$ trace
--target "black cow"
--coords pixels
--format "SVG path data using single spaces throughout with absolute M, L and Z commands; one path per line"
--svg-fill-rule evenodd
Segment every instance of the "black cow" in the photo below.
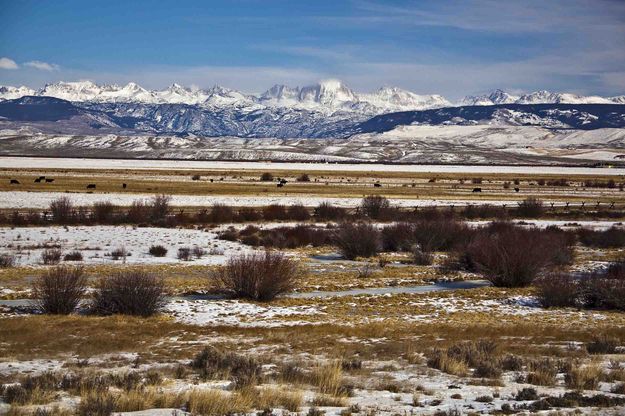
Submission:
M 374 183 L 374 187 L 376 187 L 377 188 L 383 186 L 379 183 Z
M 474 193 L 479 192 L 483 191 L 482 190 L 481 188 L 473 188 L 472 192 Z
M 94 189 L 96 188 L 96 184 L 88 184 L 87 187 L 87 189 Z
M 45 181 L 46 183 L 50 183 L 54 182 L 54 179 L 50 178 L 46 178 Z
M 41 181 L 45 179 L 47 177 L 43 176 L 41 176 L 37 179 L 39 179 L 39 181 Z
M 281 182 L 279 182 L 278 184 L 277 182 L 277 187 L 281 188 L 282 187 L 285 185 Z
M 517 187 L 514 188 L 515 192 L 519 192 L 521 190 Z
M 127 188 L 127 184 L 125 183 L 122 184 L 123 189 L 126 189 Z
M 40 178 L 38 178 L 33 181 L 36 183 L 40 183 L 42 179 Z
M 10 182 L 10 184 L 15 184 L 19 185 L 20 184 L 19 180 L 13 179 L 11 179 Z

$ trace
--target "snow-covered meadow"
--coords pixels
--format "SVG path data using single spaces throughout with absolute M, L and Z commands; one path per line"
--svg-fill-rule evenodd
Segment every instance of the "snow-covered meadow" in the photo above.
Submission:
M 60 158 L 40 158 L 0 156 L 0 168 L 9 169 L 44 169 L 48 168 L 110 170 L 131 169 L 164 170 L 178 169 L 201 170 L 249 170 L 260 171 L 265 170 L 276 171 L 293 170 L 307 172 L 329 171 L 338 172 L 393 172 L 416 173 L 442 173 L 493 174 L 500 173 L 525 174 L 529 171 L 527 166 L 509 166 L 482 164 L 484 165 L 389 164 L 369 163 L 363 164 L 355 163 L 304 163 L 300 162 L 212 161 L 182 160 L 108 159 Z M 533 166 L 530 171 L 535 174 L 582 175 L 625 175 L 625 168 L 618 168 L 606 169 L 583 167 L 549 166 Z M 406 127 L 406 129 L 416 129 L 420 131 L 425 127 Z M 426 127 L 426 129 L 436 129 L 436 127 Z M 466 132 L 466 127 L 461 131 Z M 413 134 L 408 131 L 407 135 Z
M 187 264 L 206 265 L 223 263 L 231 254 L 247 252 L 250 248 L 239 243 L 219 240 L 215 230 L 144 227 L 118 226 L 74 226 L 68 227 L 53 226 L 49 227 L 32 227 L 0 228 L 0 252 L 15 254 L 19 265 L 41 265 L 41 254 L 48 247 L 59 247 L 64 254 L 74 251 L 80 251 L 83 255 L 83 264 Z M 178 249 L 184 247 L 193 248 L 198 247 L 204 250 L 204 255 L 191 261 L 182 261 L 177 258 Z M 164 257 L 154 257 L 147 252 L 152 245 L 163 245 L 168 251 Z M 113 259 L 110 254 L 115 249 L 123 249 L 129 253 L 125 258 Z
M 211 195 L 172 195 L 170 204 L 174 206 L 200 206 L 209 207 L 214 204 L 223 204 L 236 207 L 257 207 L 278 204 L 288 206 L 300 204 L 311 207 L 327 202 L 339 207 L 358 207 L 361 203 L 363 198 L 349 197 L 324 197 L 308 196 L 304 197 L 290 196 L 247 196 Z M 0 208 L 34 208 L 43 209 L 48 208 L 51 202 L 61 197 L 68 197 L 75 206 L 87 206 L 97 202 L 107 201 L 120 206 L 128 206 L 137 200 L 149 200 L 154 195 L 144 194 L 116 193 L 83 193 L 10 191 L 12 192 L 0 192 Z M 494 205 L 505 205 L 512 206 L 517 203 L 512 200 L 482 201 L 455 199 L 408 199 L 392 198 L 388 200 L 394 205 L 401 207 L 458 206 L 480 203 L 488 203 Z

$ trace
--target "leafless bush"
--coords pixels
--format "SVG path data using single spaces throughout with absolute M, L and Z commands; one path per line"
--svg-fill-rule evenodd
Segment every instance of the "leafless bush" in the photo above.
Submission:
M 112 222 L 114 212 L 116 207 L 112 203 L 108 201 L 101 201 L 93 203 L 93 219 L 98 223 L 104 224 Z
M 295 286 L 301 271 L 298 263 L 277 252 L 267 251 L 263 253 L 246 254 L 230 258 L 226 264 L 210 274 L 214 280 L 219 283 L 221 287 L 235 296 L 261 301 L 270 301 L 278 295 L 291 291 Z
M 541 217 L 544 211 L 543 207 L 543 203 L 540 199 L 533 197 L 528 197 L 518 204 L 517 210 L 517 214 L 522 217 L 526 217 L 537 218 Z
M 81 261 L 83 260 L 83 256 L 81 252 L 76 250 L 66 254 L 63 258 L 64 261 Z
M 471 179 L 472 184 L 482 184 L 483 180 L 481 177 L 476 177 Z
M 110 276 L 101 278 L 93 294 L 91 309 L 94 313 L 102 315 L 120 314 L 144 316 L 149 316 L 158 312 L 165 305 L 165 284 L 163 279 L 149 273 L 137 270 L 130 270 L 116 273 Z
M 149 248 L 149 254 L 155 257 L 163 257 L 166 255 L 168 251 L 164 246 L 160 245 L 154 245 Z
M 352 260 L 358 257 L 370 257 L 376 255 L 380 248 L 380 232 L 376 227 L 370 224 L 364 223 L 353 224 L 349 223 L 345 223 L 339 227 L 335 235 L 335 243 L 343 257 Z
M 211 208 L 210 221 L 214 223 L 232 222 L 235 216 L 233 208 L 224 204 L 216 203 Z
M 540 302 L 543 307 L 563 307 L 576 306 L 578 303 L 578 298 L 580 294 L 580 290 L 579 286 L 575 280 L 569 273 L 557 272 L 548 274 L 536 280 L 535 284 L 537 288 L 537 296 Z
M 266 172 L 262 174 L 261 173 L 260 180 L 266 182 L 270 182 L 274 180 L 274 176 L 270 173 L 268 172 Z
M 34 281 L 32 289 L 37 309 L 43 313 L 52 314 L 68 314 L 74 311 L 85 293 L 87 281 L 82 267 L 57 266 L 57 267 L 47 270 L 39 277 Z
M 580 229 L 578 232 L 579 241 L 584 245 L 592 247 L 603 248 L 616 248 L 625 246 L 625 229 L 619 228 L 614 226 L 606 230 L 595 230 L 584 228 Z
M 390 203 L 387 198 L 377 195 L 371 195 L 364 198 L 361 203 L 361 208 L 363 212 L 367 216 L 372 219 L 380 219 L 385 216 L 387 212 L 390 208 Z
M 156 195 L 151 198 L 149 205 L 150 207 L 150 217 L 153 222 L 163 222 L 166 218 L 169 213 L 170 208 L 171 196 L 163 195 Z
M 126 214 L 127 221 L 131 223 L 138 223 L 145 222 L 149 218 L 150 212 L 150 208 L 142 199 L 133 201 Z
M 194 247 L 191 252 L 192 255 L 197 259 L 199 259 L 203 257 L 206 253 L 206 251 L 202 248 L 198 246 L 194 246 Z
M 260 236 L 261 244 L 266 247 L 289 248 L 296 248 L 310 245 L 315 246 L 321 246 L 331 243 L 331 232 L 327 229 L 306 225 L 298 225 L 294 227 L 279 227 L 260 231 Z M 241 239 L 242 242 L 248 241 L 248 239 Z
M 316 207 L 314 211 L 314 215 L 316 219 L 326 221 L 339 220 L 345 217 L 347 213 L 344 208 L 334 206 L 328 202 L 322 202 Z
M 60 249 L 56 248 L 50 248 L 43 250 L 43 251 L 41 256 L 43 264 L 47 265 L 51 265 L 58 264 L 60 261 L 62 256 L 62 252 Z
M 468 239 L 471 234 L 471 232 L 465 224 L 455 221 L 444 220 L 426 221 L 421 221 L 415 222 L 413 231 L 414 235 L 414 240 L 422 251 L 430 252 L 435 251 L 447 251 L 453 248 L 455 244 L 460 244 Z
M 262 215 L 258 211 L 251 207 L 243 207 L 238 210 L 236 218 L 237 221 L 257 221 L 261 219 L 262 219 Z
M 480 204 L 478 205 L 470 204 L 465 206 L 461 212 L 462 216 L 467 219 L 473 219 L 480 218 L 484 219 L 489 218 L 493 218 L 499 220 L 505 220 L 508 216 L 507 212 L 505 208 L 500 206 L 496 206 L 489 204 Z
M 539 273 L 551 264 L 553 254 L 550 239 L 546 238 L 544 233 L 539 230 L 530 230 L 505 224 L 496 224 L 489 228 L 480 230 L 467 246 L 466 254 L 481 273 L 496 286 L 511 287 L 516 287 L 529 285 Z
M 582 297 L 584 306 L 591 308 L 603 308 L 610 309 L 625 310 L 625 261 L 621 260 L 611 264 L 604 270 L 592 273 L 586 278 L 582 280 Z
M 73 205 L 69 197 L 64 196 L 54 200 L 51 202 L 49 208 L 52 215 L 53 220 L 58 223 L 65 224 L 70 222 L 72 218 L 73 210 Z
M 306 221 L 310 218 L 310 214 L 307 208 L 300 204 L 296 204 L 289 207 L 287 215 L 289 219 L 297 221 Z
M 194 181 L 198 181 L 202 178 L 201 177 L 199 174 L 196 174 L 192 175 L 191 179 Z
M 263 218 L 268 221 L 279 220 L 284 220 L 288 219 L 285 207 L 282 205 L 277 204 L 273 204 L 268 206 L 263 209 Z
M 126 250 L 125 247 L 120 247 L 115 249 L 110 252 L 110 255 L 113 260 L 120 260 L 120 259 L 124 260 L 132 254 Z
M 414 237 L 414 228 L 412 224 L 408 223 L 398 223 L 386 226 L 381 229 L 381 243 L 383 251 L 411 251 L 416 243 Z
M 14 266 L 16 262 L 15 256 L 8 254 L 0 254 L 0 268 L 7 268 L 14 267 Z
M 304 173 L 300 175 L 296 178 L 297 183 L 298 182 L 310 182 L 310 178 L 308 174 Z
M 178 249 L 177 258 L 180 260 L 186 261 L 190 261 L 192 256 L 191 249 L 192 248 L 186 247 L 182 247 Z

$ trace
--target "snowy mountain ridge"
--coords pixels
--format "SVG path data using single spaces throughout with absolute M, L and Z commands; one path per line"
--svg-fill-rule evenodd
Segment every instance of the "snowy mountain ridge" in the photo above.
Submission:
M 45 96 L 58 98 L 73 102 L 98 103 L 177 104 L 197 105 L 206 108 L 220 109 L 233 108 L 244 108 L 253 111 L 264 108 L 277 108 L 314 111 L 325 113 L 345 112 L 367 115 L 377 115 L 392 112 L 410 111 L 473 105 L 478 106 L 508 104 L 625 104 L 625 96 L 610 97 L 584 96 L 568 93 L 557 93 L 546 91 L 539 91 L 522 95 L 514 95 L 501 90 L 496 90 L 486 95 L 468 96 L 455 104 L 438 94 L 421 95 L 395 87 L 383 87 L 372 93 L 357 93 L 338 80 L 325 80 L 314 85 L 301 87 L 291 87 L 284 85 L 275 85 L 260 95 L 246 94 L 235 90 L 217 86 L 207 89 L 188 88 L 175 83 L 163 90 L 148 90 L 133 82 L 128 83 L 124 86 L 103 84 L 99 85 L 91 81 L 60 82 L 49 84 L 38 90 L 25 87 L 0 86 L 0 100 L 7 100 L 30 96 Z

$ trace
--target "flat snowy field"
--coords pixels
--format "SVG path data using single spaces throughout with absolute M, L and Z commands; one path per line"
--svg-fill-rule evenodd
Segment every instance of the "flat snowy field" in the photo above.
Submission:
M 234 254 L 252 251 L 250 247 L 237 242 L 224 241 L 217 238 L 218 232 L 232 225 L 238 228 L 246 227 L 244 224 L 225 224 L 211 230 L 121 226 L 81 226 L 15 227 L 0 228 L 0 253 L 16 254 L 18 265 L 29 266 L 42 265 L 42 253 L 46 247 L 59 247 L 64 254 L 77 250 L 82 252 L 84 258 L 82 264 L 120 264 L 124 261 L 129 264 L 176 264 L 203 265 L 222 264 Z M 622 223 L 611 221 L 567 221 L 533 220 L 522 223 L 542 228 L 553 225 L 568 229 L 583 227 L 603 230 Z M 201 258 L 183 262 L 177 258 L 178 249 L 184 247 L 200 247 L 206 252 Z M 169 250 L 165 257 L 152 257 L 148 252 L 149 247 L 156 244 L 162 245 Z M 124 259 L 113 260 L 109 252 L 121 248 L 132 254 Z M 296 222 L 266 223 L 261 226 L 266 229 L 281 226 L 295 226 Z M 487 225 L 488 221 L 475 221 L 467 223 L 474 226 Z M 325 224 L 315 224 L 321 226 Z
M 200 195 L 172 195 L 171 206 L 210 206 L 217 203 L 240 207 L 247 206 L 265 206 L 273 204 L 279 204 L 287 206 L 302 204 L 306 206 L 317 206 L 323 202 L 328 202 L 336 206 L 345 207 L 355 207 L 361 204 L 363 198 L 309 197 L 267 196 L 232 196 L 224 195 L 220 196 Z M 51 201 L 66 196 L 70 198 L 74 205 L 83 206 L 91 205 L 95 202 L 107 201 L 120 206 L 129 206 L 135 200 L 148 200 L 154 194 L 103 193 L 30 192 L 18 191 L 10 192 L 0 192 L 0 208 L 48 208 Z M 517 201 L 511 200 L 453 200 L 431 199 L 389 199 L 392 205 L 404 207 L 449 206 L 462 206 L 470 204 L 515 205 Z
M 572 174 L 597 175 L 625 175 L 625 169 L 621 168 L 606 169 L 577 167 L 547 166 L 519 166 L 457 165 L 426 165 L 344 164 L 330 163 L 248 162 L 208 161 L 174 160 L 109 159 L 48 158 L 12 157 L 0 157 L 0 168 L 28 168 L 37 169 L 56 168 L 79 169 L 144 169 L 161 170 L 174 169 L 259 170 L 339 171 L 350 172 L 358 171 L 375 172 L 444 173 L 512 173 L 559 174 L 563 175 Z
M 219 264 L 225 262 L 232 254 L 250 251 L 249 247 L 236 242 L 225 241 L 217 239 L 217 230 L 209 231 L 186 229 L 120 226 L 80 226 L 64 227 L 53 226 L 49 227 L 32 227 L 0 228 L 0 252 L 16 254 L 18 265 L 42 265 L 41 256 L 45 246 L 59 246 L 64 254 L 77 250 L 82 251 L 84 264 L 121 264 L 124 260 L 113 260 L 109 252 L 122 247 L 131 254 L 124 261 L 129 264 L 169 264 L 173 263 L 197 265 Z M 189 261 L 177 260 L 178 249 L 184 247 L 193 248 L 197 246 L 201 248 L 207 253 L 200 258 Z M 153 257 L 148 252 L 149 247 L 156 244 L 164 246 L 168 251 L 165 257 Z

